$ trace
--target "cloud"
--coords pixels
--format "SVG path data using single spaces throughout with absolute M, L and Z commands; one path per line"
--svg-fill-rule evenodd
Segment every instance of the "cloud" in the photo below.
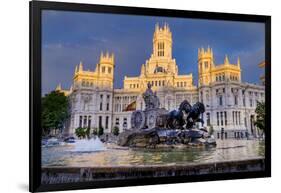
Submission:
M 81 60 L 83 61 L 85 68 L 93 70 L 98 62 L 99 56 L 102 51 L 114 52 L 115 56 L 115 87 L 122 87 L 123 79 L 124 75 L 135 76 L 139 74 L 141 65 L 149 58 L 152 51 L 152 42 L 154 27 L 158 21 L 161 25 L 165 22 L 169 23 L 173 36 L 173 55 L 177 62 L 180 74 L 193 73 L 194 77 L 197 78 L 197 49 L 202 46 L 207 47 L 209 44 L 213 49 L 217 63 L 222 63 L 225 55 L 227 53 L 232 63 L 236 62 L 238 56 L 240 57 L 245 81 L 252 82 L 257 82 L 259 77 L 260 69 L 254 67 L 264 58 L 264 25 L 256 23 L 206 20 L 179 18 L 136 16 L 105 14 L 88 13 L 65 11 L 44 11 L 42 21 L 42 64 L 43 92 L 48 92 L 61 82 L 63 87 L 69 88 L 72 82 L 72 78 L 75 66 Z
M 108 42 L 108 39 L 100 37 L 91 36 L 90 39 L 97 42 L 106 43 Z

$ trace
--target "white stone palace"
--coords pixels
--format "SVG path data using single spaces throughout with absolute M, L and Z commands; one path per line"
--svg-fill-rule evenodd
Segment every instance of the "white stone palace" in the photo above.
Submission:
M 184 75 L 179 75 L 176 61 L 172 56 L 172 47 L 173 43 L 172 34 L 168 25 L 166 23 L 162 28 L 156 23 L 153 39 L 153 51 L 149 59 L 144 64 L 140 65 L 140 74 L 136 77 L 130 77 L 124 76 L 123 89 L 117 89 L 113 88 L 114 76 L 114 54 L 102 53 L 94 71 L 84 70 L 82 62 L 76 67 L 73 78 L 73 84 L 69 90 L 63 90 L 60 85 L 55 89 L 65 93 L 70 98 L 70 118 L 65 130 L 66 134 L 73 135 L 77 127 L 85 127 L 96 128 L 103 127 L 106 133 L 111 132 L 112 128 L 116 126 L 122 131 L 131 127 L 130 123 L 132 111 L 146 108 L 141 94 L 146 90 L 148 82 L 152 85 L 152 89 L 156 92 L 160 100 L 160 106 L 170 110 L 177 109 L 182 101 L 186 99 L 192 104 L 198 101 L 204 102 L 206 109 L 206 113 L 204 114 L 205 126 L 209 129 L 212 127 L 217 138 L 221 138 L 221 135 L 228 138 L 245 136 L 246 132 L 255 136 L 258 136 L 258 130 L 254 126 L 255 112 L 257 101 L 264 101 L 265 89 L 263 85 L 244 83 L 241 80 L 241 65 L 238 57 L 236 64 L 230 63 L 228 57 L 226 56 L 223 64 L 215 64 L 212 49 L 208 47 L 207 49 L 201 48 L 198 51 L 198 86 L 194 85 L 192 73 Z

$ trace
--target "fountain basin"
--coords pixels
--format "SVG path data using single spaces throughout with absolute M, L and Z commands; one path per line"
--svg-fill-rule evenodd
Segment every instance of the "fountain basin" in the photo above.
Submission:
M 97 137 L 89 139 L 84 139 L 76 140 L 76 142 L 74 144 L 74 149 L 70 150 L 73 152 L 93 152 L 102 151 L 106 150 L 106 148 L 99 138 Z

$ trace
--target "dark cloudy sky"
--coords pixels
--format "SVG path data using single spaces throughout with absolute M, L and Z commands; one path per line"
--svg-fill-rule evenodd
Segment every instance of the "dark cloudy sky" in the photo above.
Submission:
M 178 18 L 140 16 L 109 14 L 103 14 L 62 11 L 50 11 L 44 10 L 42 20 L 42 95 L 54 89 L 58 83 L 61 83 L 63 88 L 70 88 L 75 67 L 81 60 L 84 64 L 84 69 L 94 70 L 99 58 L 101 51 L 115 52 L 115 81 L 114 86 L 121 89 L 124 75 L 133 76 L 139 75 L 141 65 L 149 58 L 152 51 L 152 41 L 154 29 L 157 22 L 161 25 L 167 22 L 171 29 L 173 36 L 173 55 L 178 65 L 180 74 L 193 73 L 195 83 L 197 84 L 197 55 L 199 47 L 207 47 L 209 44 L 213 49 L 215 57 L 215 63 L 220 64 L 223 62 L 225 54 L 229 55 L 230 63 L 236 63 L 238 55 L 240 57 L 242 70 L 242 80 L 254 83 L 259 83 L 259 76 L 264 72 L 256 66 L 265 58 L 264 29 L 264 24 L 248 22 L 240 22 Z

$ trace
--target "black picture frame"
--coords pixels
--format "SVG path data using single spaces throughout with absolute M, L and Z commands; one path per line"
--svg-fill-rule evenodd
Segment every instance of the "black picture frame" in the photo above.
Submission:
M 255 15 L 209 12 L 177 10 L 133 7 L 115 6 L 96 5 L 90 4 L 70 3 L 38 1 L 31 1 L 30 4 L 30 59 L 30 96 L 29 100 L 30 106 L 30 132 L 30 136 L 29 152 L 30 156 L 29 167 L 29 192 L 48 191 L 70 190 L 96 188 L 119 187 L 158 184 L 177 183 L 190 182 L 207 181 L 237 179 L 271 177 L 271 17 L 263 15 Z M 65 184 L 41 185 L 41 126 L 40 128 L 41 105 L 41 19 L 42 10 L 64 10 L 71 11 L 105 13 L 124 14 L 135 15 L 158 16 L 163 16 L 185 18 L 212 19 L 217 20 L 239 21 L 260 22 L 265 24 L 265 91 L 266 113 L 266 127 L 270 129 L 265 130 L 266 139 L 265 144 L 265 170 L 258 172 L 245 172 L 221 174 L 211 174 L 196 176 L 167 177 L 144 179 L 140 180 L 136 179 L 124 180 L 111 180 L 92 182 L 84 182 Z

